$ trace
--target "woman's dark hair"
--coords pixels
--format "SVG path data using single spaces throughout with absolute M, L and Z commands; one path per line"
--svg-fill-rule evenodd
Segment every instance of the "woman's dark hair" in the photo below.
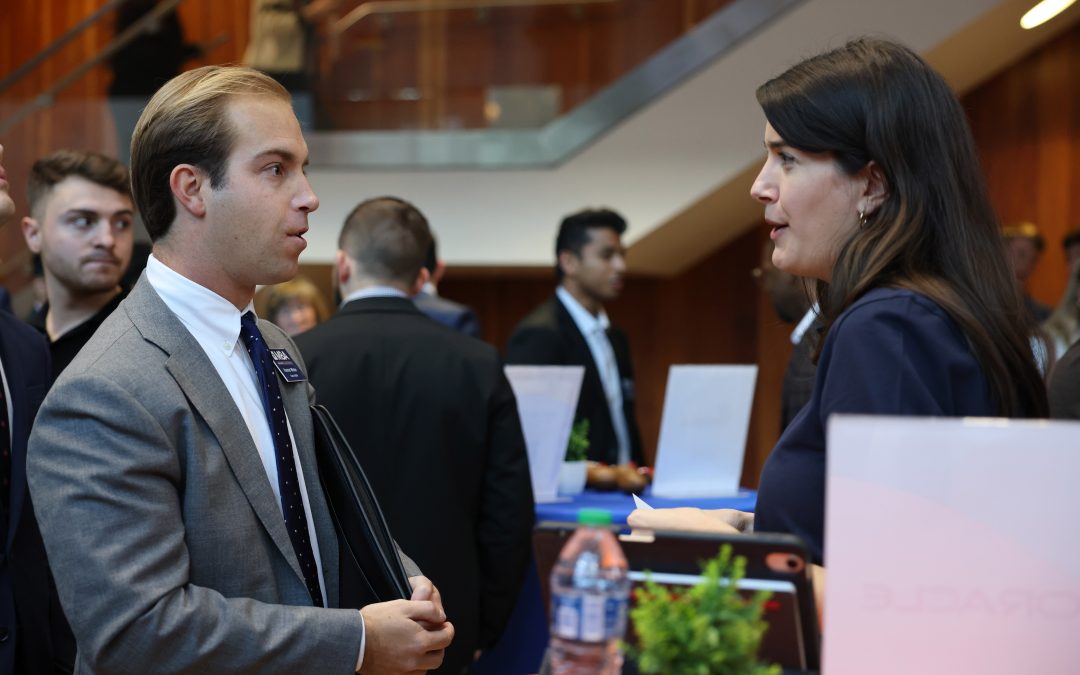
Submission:
M 906 288 L 930 297 L 955 320 L 969 341 L 986 374 L 1003 416 L 1046 416 L 1046 389 L 1034 363 L 1018 288 L 1008 268 L 998 224 L 987 195 L 973 141 L 962 108 L 942 78 L 909 48 L 887 41 L 865 38 L 803 61 L 757 89 L 757 97 L 767 119 L 786 144 L 806 152 L 830 154 L 844 172 L 852 176 L 873 160 L 885 177 L 887 195 L 878 209 L 842 245 L 829 283 L 818 281 L 816 290 L 827 331 L 839 314 L 870 289 L 885 286 Z

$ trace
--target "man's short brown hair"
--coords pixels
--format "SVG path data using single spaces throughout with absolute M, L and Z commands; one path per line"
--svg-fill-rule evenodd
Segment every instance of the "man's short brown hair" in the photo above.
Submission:
M 339 238 L 339 247 L 346 255 L 360 266 L 362 274 L 375 280 L 410 285 L 415 281 L 425 261 L 432 237 L 427 220 L 414 205 L 395 197 L 379 197 L 362 202 L 348 216 Z
M 211 187 L 217 189 L 224 185 L 228 159 L 236 136 L 227 114 L 227 104 L 233 96 L 267 96 L 290 102 L 289 93 L 271 77 L 252 69 L 236 66 L 206 66 L 180 74 L 161 87 L 141 114 L 132 138 L 132 185 L 136 202 L 152 241 L 165 236 L 177 214 L 169 183 L 171 171 L 181 163 L 197 166 L 208 174 Z
M 44 201 L 52 188 L 72 175 L 113 190 L 131 199 L 132 194 L 128 171 L 124 165 L 116 159 L 96 152 L 67 149 L 61 149 L 35 161 L 31 169 L 28 184 L 28 198 L 30 210 L 34 217 L 40 220 L 43 216 Z

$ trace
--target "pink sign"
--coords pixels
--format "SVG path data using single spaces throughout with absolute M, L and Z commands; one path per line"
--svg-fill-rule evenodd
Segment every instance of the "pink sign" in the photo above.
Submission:
M 1080 423 L 896 417 L 834 416 L 829 424 L 826 530 L 826 584 L 823 669 L 828 674 L 1080 673 Z

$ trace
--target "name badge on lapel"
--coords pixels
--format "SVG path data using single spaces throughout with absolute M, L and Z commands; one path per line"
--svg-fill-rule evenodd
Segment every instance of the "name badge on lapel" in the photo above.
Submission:
M 272 349 L 269 350 L 274 364 L 280 374 L 285 381 L 292 383 L 304 381 L 307 379 L 305 375 L 297 365 L 285 349 Z

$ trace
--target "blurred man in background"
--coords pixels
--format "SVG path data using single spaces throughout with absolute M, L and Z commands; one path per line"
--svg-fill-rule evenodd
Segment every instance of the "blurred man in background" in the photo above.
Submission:
M 118 160 L 93 152 L 70 150 L 60 150 L 36 161 L 31 168 L 28 192 L 31 215 L 22 220 L 22 229 L 28 248 L 41 257 L 47 301 L 37 316 L 41 322 L 34 325 L 48 337 L 52 361 L 53 381 L 63 371 L 111 312 L 115 310 L 127 293 L 120 283 L 131 261 L 134 240 L 133 229 L 135 214 L 127 169 Z
M 520 322 L 511 337 L 507 347 L 507 363 L 541 365 L 583 365 L 585 372 L 575 415 L 575 424 L 582 419 L 589 419 L 589 459 L 610 464 L 645 463 L 636 419 L 634 378 L 627 336 L 619 329 L 611 325 L 603 306 L 605 302 L 615 300 L 622 292 L 626 263 L 621 238 L 627 227 L 626 222 L 619 214 L 607 209 L 589 209 L 567 216 L 561 223 L 556 242 L 556 276 L 559 283 L 554 295 Z

